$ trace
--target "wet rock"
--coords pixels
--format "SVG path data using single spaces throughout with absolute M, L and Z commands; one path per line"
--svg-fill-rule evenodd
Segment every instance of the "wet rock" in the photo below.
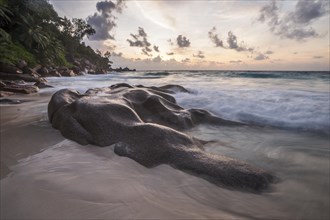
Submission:
M 25 60 L 19 60 L 16 66 L 20 69 L 22 69 L 26 67 L 27 67 L 28 64 L 27 63 Z
M 273 176 L 267 172 L 244 162 L 223 156 L 210 154 L 202 150 L 204 142 L 183 133 L 184 130 L 200 123 L 211 123 L 219 125 L 226 124 L 236 125 L 240 123 L 226 121 L 204 110 L 187 110 L 176 104 L 174 97 L 170 95 L 172 91 L 162 88 L 158 90 L 145 87 L 136 87 L 125 84 L 121 84 L 102 89 L 91 89 L 83 95 L 74 90 L 63 89 L 57 92 L 52 96 L 48 106 L 48 117 L 54 128 L 59 129 L 64 136 L 81 144 L 92 144 L 100 146 L 114 145 L 114 150 L 116 154 L 130 158 L 147 167 L 153 167 L 162 164 L 167 164 L 173 167 L 204 178 L 218 185 L 247 190 L 258 191 L 266 188 L 273 181 Z
M 75 76 L 74 72 L 71 70 L 67 68 L 62 68 L 58 69 L 58 71 L 61 75 L 62 76 L 71 77 Z
M 94 72 L 94 74 L 105 74 L 108 72 L 106 70 L 102 69 L 96 69 Z
M 51 88 L 54 87 L 44 82 L 36 82 L 34 85 L 41 89 L 42 88 Z
M 38 72 L 40 68 L 41 70 L 42 66 L 39 64 L 37 65 L 33 68 L 34 73 L 35 72 Z
M 1 91 L 1 88 L 0 91 L 0 97 L 5 97 L 10 96 L 15 94 L 16 93 L 5 91 Z
M 38 72 L 41 76 L 45 77 L 49 76 L 49 70 L 45 67 L 43 67 L 39 69 Z
M 43 78 L 36 75 L 19 74 L 11 74 L 0 72 L 0 79 L 5 80 L 23 80 L 27 82 L 36 82 L 40 81 L 41 82 L 46 82 L 46 79 Z
M 49 76 L 52 77 L 61 77 L 61 74 L 55 69 L 53 69 L 49 71 Z
M 9 84 L 2 88 L 1 89 L 2 91 L 9 92 L 25 94 L 37 93 L 39 90 L 40 89 L 36 86 L 32 85 L 13 84 Z
M 91 69 L 86 72 L 89 74 L 96 74 L 95 70 Z
M 80 75 L 81 75 L 81 71 L 80 67 L 76 66 L 74 66 L 70 69 L 75 73 L 73 74 Z
M 18 104 L 22 103 L 22 101 L 17 99 L 10 99 L 4 98 L 6 99 L 0 99 L 0 104 Z
M 23 72 L 23 71 L 16 67 L 16 66 L 5 63 L 0 62 L 0 72 L 2 72 L 8 74 L 14 74 L 14 75 L 18 74 L 22 74 Z
M 26 66 L 26 67 L 23 68 L 22 71 L 23 69 L 23 74 L 36 76 L 41 77 L 38 73 L 33 70 L 33 69 Z
M 0 81 L 0 89 L 6 86 L 6 83 L 2 81 Z

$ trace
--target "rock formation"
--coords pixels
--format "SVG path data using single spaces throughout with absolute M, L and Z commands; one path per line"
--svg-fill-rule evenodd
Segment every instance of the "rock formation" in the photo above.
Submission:
M 147 167 L 152 167 L 162 164 L 166 164 L 189 173 L 200 176 L 214 183 L 224 186 L 247 190 L 258 191 L 266 188 L 273 179 L 272 175 L 263 170 L 234 159 L 223 156 L 209 154 L 203 150 L 203 146 L 206 142 L 186 135 L 182 131 L 201 123 L 209 123 L 219 125 L 236 125 L 241 124 L 222 119 L 205 110 L 197 109 L 191 109 L 187 110 L 179 106 L 171 95 L 174 91 L 189 92 L 184 87 L 173 85 L 161 87 L 153 87 L 133 86 L 123 83 L 100 89 L 90 89 L 84 95 L 74 90 L 63 89 L 57 92 L 52 96 L 48 106 L 48 117 L 54 128 L 59 129 L 64 136 L 81 144 L 94 144 L 100 146 L 114 145 L 114 150 L 116 154 L 130 158 Z

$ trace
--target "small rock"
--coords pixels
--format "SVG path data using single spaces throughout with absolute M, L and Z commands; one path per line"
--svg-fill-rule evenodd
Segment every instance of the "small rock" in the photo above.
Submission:
M 27 67 L 27 62 L 24 60 L 19 60 L 16 66 L 20 69 L 22 69 L 26 67 Z
M 5 82 L 1 81 L 0 82 L 0 89 L 6 86 Z
M 55 69 L 53 69 L 49 71 L 49 76 L 56 77 L 61 77 L 61 74 Z
M 6 97 L 11 95 L 15 95 L 14 94 L 13 92 L 1 91 L 0 89 L 0 97 Z
M 13 99 L 8 99 L 4 98 L 6 99 L 0 99 L 0 104 L 19 104 L 23 102 L 21 100 Z
M 72 77 L 75 76 L 74 72 L 72 70 L 66 69 L 68 70 L 65 70 L 61 72 L 60 72 L 62 76 Z
M 48 76 L 49 72 L 47 68 L 45 67 L 43 67 L 39 69 L 38 72 L 40 75 L 45 77 Z
M 31 85 L 23 85 L 17 84 L 14 84 L 10 85 L 6 85 L 5 87 L 1 88 L 2 91 L 18 93 L 27 94 L 36 93 L 40 90 L 39 89 L 37 86 Z
M 42 88 L 51 88 L 54 87 L 44 82 L 36 82 L 34 85 L 41 89 Z
M 80 75 L 81 71 L 80 67 L 76 66 L 74 66 L 70 69 L 77 75 Z
M 9 74 L 21 74 L 24 72 L 13 65 L 8 64 L 0 62 L 0 72 L 1 72 Z

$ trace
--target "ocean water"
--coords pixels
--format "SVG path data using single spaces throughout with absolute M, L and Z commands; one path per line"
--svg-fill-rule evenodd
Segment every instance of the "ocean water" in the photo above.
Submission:
M 288 129 L 307 131 L 329 134 L 330 130 L 330 99 L 329 95 L 330 89 L 330 76 L 329 72 L 254 72 L 232 71 L 149 71 L 145 72 L 135 72 L 113 73 L 108 75 L 96 76 L 89 75 L 76 78 L 53 78 L 49 79 L 50 83 L 58 88 L 73 88 L 83 92 L 92 87 L 102 87 L 109 86 L 115 83 L 124 82 L 134 85 L 142 84 L 146 86 L 170 84 L 178 84 L 185 87 L 193 93 L 191 94 L 181 93 L 175 95 L 178 103 L 184 107 L 189 108 L 204 108 L 223 118 L 263 126 L 270 126 Z
M 330 139 L 330 77 L 329 72 L 263 72 L 241 71 L 143 71 L 137 72 L 111 73 L 107 75 L 88 75 L 71 78 L 48 78 L 49 83 L 55 87 L 42 90 L 39 94 L 27 98 L 39 101 L 22 103 L 20 113 L 11 121 L 7 122 L 1 126 L 1 146 L 10 149 L 7 157 L 22 154 L 21 149 L 35 148 L 40 149 L 20 156 L 17 163 L 11 163 L 9 174 L 1 180 L 1 218 L 50 219 L 66 218 L 71 219 L 284 219 L 304 219 L 308 220 L 329 219 Z M 149 169 L 128 158 L 116 156 L 113 151 L 113 146 L 101 148 L 92 145 L 82 146 L 72 141 L 64 139 L 59 132 L 51 127 L 47 120 L 47 105 L 52 93 L 62 88 L 72 88 L 84 93 L 88 88 L 103 87 L 122 82 L 134 85 L 157 86 L 168 84 L 180 84 L 193 93 L 178 93 L 174 95 L 178 104 L 186 108 L 203 108 L 223 118 L 243 122 L 248 125 L 235 127 L 219 127 L 202 125 L 186 131 L 190 135 L 206 140 L 217 140 L 204 148 L 209 152 L 228 156 L 248 162 L 271 172 L 279 179 L 278 183 L 272 184 L 269 190 L 260 194 L 256 194 L 223 188 L 165 165 Z M 18 125 L 13 122 L 28 118 L 34 118 L 32 122 Z

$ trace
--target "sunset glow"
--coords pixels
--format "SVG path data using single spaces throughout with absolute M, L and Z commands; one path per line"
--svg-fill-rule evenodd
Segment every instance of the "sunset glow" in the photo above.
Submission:
M 114 3 L 120 10 L 113 8 L 108 11 L 111 16 L 107 19 L 113 22 L 111 27 L 107 27 L 112 38 L 85 39 L 86 44 L 97 50 L 113 52 L 112 60 L 116 66 L 125 66 L 138 69 L 225 69 L 270 70 L 329 70 L 329 5 L 327 1 L 167 1 L 119 1 Z M 75 17 L 86 19 L 94 28 L 97 23 L 93 24 L 89 19 L 94 13 L 102 17 L 101 9 L 97 10 L 96 5 L 98 1 L 65 1 L 51 0 L 52 3 L 60 16 Z M 128 40 L 132 38 L 131 34 L 137 35 L 139 27 L 146 33 L 146 40 L 150 45 L 147 52 L 143 51 L 144 47 L 140 45 L 130 45 Z M 178 39 L 180 35 L 187 40 L 186 44 L 179 45 Z

